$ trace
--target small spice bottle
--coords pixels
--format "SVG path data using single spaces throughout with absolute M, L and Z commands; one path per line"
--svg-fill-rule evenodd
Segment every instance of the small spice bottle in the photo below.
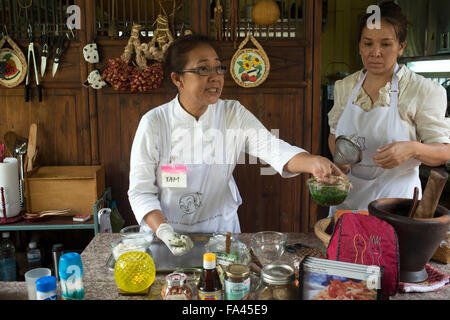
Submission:
M 239 264 L 231 264 L 226 267 L 225 272 L 224 284 L 225 288 L 225 300 L 248 300 L 250 292 L 250 272 L 249 268 L 245 265 Z
M 294 270 L 291 266 L 283 264 L 271 264 L 264 266 L 261 272 L 261 282 L 257 290 L 257 300 L 299 300 L 299 289 L 295 282 L 295 277 Z
M 187 276 L 183 273 L 172 273 L 166 276 L 166 284 L 165 288 L 163 288 L 162 292 L 162 296 L 163 300 L 192 300 L 192 291 L 186 283 Z

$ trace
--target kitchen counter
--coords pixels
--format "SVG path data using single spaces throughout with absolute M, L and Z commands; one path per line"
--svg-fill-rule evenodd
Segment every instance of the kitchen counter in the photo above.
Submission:
M 147 295 L 141 296 L 135 296 L 121 295 L 114 279 L 114 272 L 107 267 L 106 263 L 110 255 L 110 243 L 119 237 L 119 234 L 97 234 L 81 254 L 84 270 L 83 280 L 85 289 L 85 300 L 161 300 L 160 294 L 165 275 L 158 273 L 154 283 L 151 287 L 150 291 Z M 27 300 L 26 282 L 0 282 L 0 300 Z M 450 300 L 450 286 L 435 292 L 425 293 L 399 293 L 395 296 L 390 298 L 392 300 Z M 312 233 L 288 233 L 288 244 L 302 243 L 323 253 L 327 250 L 321 241 Z M 280 260 L 293 266 L 302 256 L 285 252 Z M 438 270 L 450 275 L 450 265 L 447 265 L 432 261 L 431 265 Z M 239 234 L 235 237 L 249 246 L 251 234 Z M 265 265 L 266 261 L 260 261 Z

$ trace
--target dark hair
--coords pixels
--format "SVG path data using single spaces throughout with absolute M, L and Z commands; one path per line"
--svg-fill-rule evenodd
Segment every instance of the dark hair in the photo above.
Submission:
M 205 46 L 209 46 L 218 52 L 212 41 L 207 37 L 203 35 L 197 34 L 192 34 L 178 37 L 169 47 L 165 54 L 164 61 L 164 65 L 167 76 L 166 78 L 168 78 L 172 72 L 177 72 L 184 69 L 188 61 L 188 56 L 189 52 L 199 47 Z
M 407 35 L 407 30 L 409 22 L 407 18 L 403 13 L 401 7 L 397 5 L 394 1 L 386 1 L 379 5 L 381 14 L 381 19 L 387 22 L 393 26 L 400 44 L 406 41 Z M 362 35 L 363 31 L 367 24 L 368 19 L 374 14 L 372 13 L 363 15 L 361 22 L 360 22 L 358 39 L 360 42 Z

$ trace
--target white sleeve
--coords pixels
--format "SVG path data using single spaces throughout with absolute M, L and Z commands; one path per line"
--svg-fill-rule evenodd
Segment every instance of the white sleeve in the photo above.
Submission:
M 128 194 L 129 201 L 138 223 L 141 224 L 142 220 L 147 213 L 154 210 L 161 210 L 159 199 L 159 190 L 156 183 L 156 174 L 159 163 L 159 157 L 158 146 L 159 142 L 158 131 L 158 124 L 155 113 L 150 112 L 142 117 L 135 135 L 132 147 L 130 161 L 129 187 Z
M 282 140 L 267 130 L 261 122 L 250 112 L 244 106 L 240 105 L 241 121 L 241 127 L 244 131 L 245 142 L 245 146 L 247 153 L 262 160 L 267 163 L 284 178 L 296 177 L 299 174 L 294 174 L 284 170 L 284 166 L 296 155 L 307 151 L 299 147 L 293 146 Z

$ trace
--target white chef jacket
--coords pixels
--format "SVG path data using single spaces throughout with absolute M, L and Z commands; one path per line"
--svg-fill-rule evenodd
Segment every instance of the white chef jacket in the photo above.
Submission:
M 256 117 L 237 101 L 233 100 L 219 100 L 215 105 L 210 105 L 198 121 L 181 107 L 178 96 L 166 104 L 151 110 L 142 117 L 137 130 L 131 151 L 130 168 L 130 183 L 128 193 L 130 204 L 137 220 L 142 226 L 144 216 L 152 210 L 161 210 L 165 216 L 161 206 L 161 186 L 158 181 L 158 170 L 161 164 L 161 149 L 170 149 L 170 161 L 172 165 L 195 164 L 219 165 L 228 172 L 230 188 L 228 189 L 239 206 L 242 202 L 232 174 L 237 163 L 242 163 L 241 153 L 245 151 L 269 164 L 284 178 L 297 176 L 283 170 L 288 161 L 295 155 L 307 151 L 282 141 L 268 131 Z M 165 141 L 159 137 L 163 135 L 160 131 L 163 126 L 158 114 L 163 108 L 168 119 L 170 134 L 170 146 L 159 145 Z M 205 230 L 203 225 L 201 230 L 184 226 L 174 226 L 175 230 L 185 232 L 214 232 L 223 230 Z M 218 132 L 215 127 L 218 117 L 223 119 L 225 132 Z M 235 211 L 228 214 L 227 220 L 231 214 L 238 225 L 237 212 L 237 205 Z M 234 231 L 240 231 L 238 226 Z M 209 175 L 208 179 L 215 179 Z M 213 211 L 210 216 L 215 216 Z

